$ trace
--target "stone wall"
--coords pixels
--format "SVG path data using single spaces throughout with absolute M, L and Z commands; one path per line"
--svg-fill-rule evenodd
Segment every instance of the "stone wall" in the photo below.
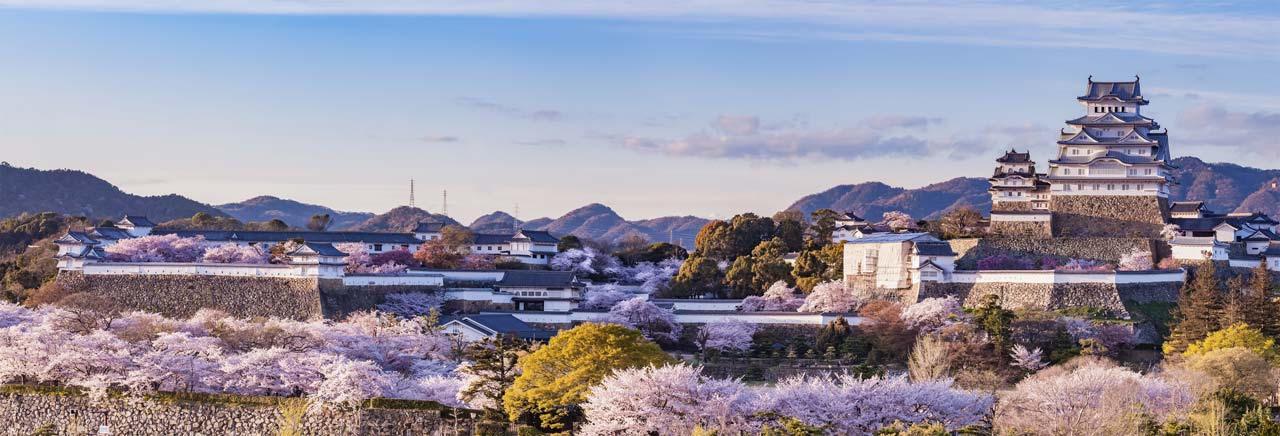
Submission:
M 1016 257 L 1029 258 L 1038 258 L 1044 256 L 1053 256 L 1062 261 L 1071 258 L 1117 263 L 1121 257 L 1135 250 L 1144 250 L 1155 253 L 1155 247 L 1153 239 L 1139 238 L 1106 238 L 1100 237 L 1066 238 L 996 237 L 977 239 L 959 239 L 950 241 L 953 249 L 958 255 L 956 265 L 957 269 L 965 270 L 976 269 L 977 261 L 985 257 L 1000 254 Z
M 1007 202 L 994 202 L 992 208 L 993 211 L 1011 211 L 1028 212 L 1032 210 L 1032 203 L 1029 201 L 1009 201 Z
M 281 421 L 279 407 L 262 404 L 234 405 L 211 402 L 136 400 L 114 399 L 95 402 L 81 396 L 32 394 L 0 394 L 0 436 L 27 436 L 48 423 L 54 425 L 58 434 L 71 435 L 96 434 L 104 414 L 112 435 L 145 436 L 261 436 L 278 434 Z M 308 436 L 439 435 L 470 435 L 473 424 L 468 416 L 455 417 L 441 410 L 419 409 L 363 409 L 358 411 L 334 411 L 318 410 L 303 416 L 300 434 Z
M 341 319 L 354 312 L 372 310 L 384 302 L 386 295 L 400 293 L 433 293 L 440 292 L 440 288 L 407 285 L 399 286 L 395 285 L 383 286 L 344 286 L 341 280 L 328 279 L 318 281 L 319 292 L 324 317 L 330 319 Z
M 104 299 L 120 307 L 158 313 L 172 317 L 187 318 L 202 308 L 218 309 L 239 317 L 272 316 L 302 320 L 319 319 L 323 313 L 317 280 L 304 278 L 244 277 L 194 275 L 87 275 L 73 271 L 60 272 L 56 280 L 68 293 L 84 292 Z
M 1046 221 L 1037 222 L 1031 221 L 992 221 L 990 227 L 990 232 L 994 235 L 998 235 L 1006 237 L 1017 237 L 1048 238 L 1052 236 L 1052 226 L 1050 222 Z
M 935 283 L 925 282 L 918 288 L 918 298 L 944 297 L 953 295 L 960 299 L 966 307 L 974 307 L 980 304 L 984 296 L 990 294 L 999 295 L 1002 306 L 1012 309 L 1028 309 L 1055 310 L 1076 307 L 1085 307 L 1102 309 L 1117 317 L 1128 318 L 1129 314 L 1124 305 L 1125 300 L 1139 303 L 1160 302 L 1173 302 L 1177 300 L 1181 282 L 1128 284 L 1080 283 L 1033 284 L 1029 283 Z
M 1051 199 L 1050 209 L 1053 213 L 1053 232 L 1055 236 L 1074 237 L 1136 237 L 1157 238 L 1163 226 L 1169 220 L 1167 199 L 1154 196 L 1111 196 L 1055 195 Z

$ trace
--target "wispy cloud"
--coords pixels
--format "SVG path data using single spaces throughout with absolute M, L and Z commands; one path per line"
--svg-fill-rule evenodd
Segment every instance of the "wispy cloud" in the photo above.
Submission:
M 567 140 L 556 138 L 548 138 L 546 139 L 526 140 L 514 142 L 519 145 L 535 147 L 557 147 L 567 145 Z
M 455 102 L 461 105 L 514 117 L 537 121 L 556 121 L 563 118 L 563 113 L 557 110 L 547 109 L 526 109 L 511 105 L 493 102 L 477 98 L 463 96 L 455 99 Z
M 941 123 L 942 119 L 916 116 L 881 116 L 866 119 L 846 127 L 827 130 L 779 126 L 777 130 L 761 129 L 761 121 L 756 115 L 719 116 L 710 122 L 706 130 L 675 139 L 666 139 L 635 136 L 616 138 L 621 147 L 637 151 L 683 157 L 721 158 L 771 161 L 818 160 L 829 159 L 852 160 L 879 157 L 917 157 L 943 155 L 982 148 L 981 141 L 954 138 L 942 139 L 930 138 L 922 135 L 930 125 Z
M 1261 111 L 1247 112 L 1232 111 L 1212 103 L 1203 103 L 1188 107 L 1179 113 L 1177 120 L 1184 136 L 1178 141 L 1185 144 L 1214 146 L 1234 148 L 1240 153 L 1271 157 L 1280 157 L 1280 116 L 1280 112 Z
M 424 142 L 433 143 L 450 143 L 459 142 L 461 139 L 455 136 L 443 135 L 438 136 L 425 136 L 420 139 Z
M 919 0 L 892 2 L 817 0 L 659 0 L 642 1 L 552 0 L 530 2 L 503 0 L 441 1 L 413 0 L 198 0 L 176 1 L 136 0 L 0 0 L 0 6 L 29 8 L 194 13 L 285 14 L 367 14 L 601 18 L 621 20 L 693 23 L 698 26 L 673 26 L 675 31 L 685 31 L 706 36 L 764 40 L 807 38 L 1033 47 L 1075 47 L 1205 55 L 1280 58 L 1280 30 L 1274 13 L 1258 12 L 1233 14 L 1208 8 L 1180 8 L 1178 4 L 1152 6 L 1144 2 L 1130 4 L 1096 1 L 1060 3 Z

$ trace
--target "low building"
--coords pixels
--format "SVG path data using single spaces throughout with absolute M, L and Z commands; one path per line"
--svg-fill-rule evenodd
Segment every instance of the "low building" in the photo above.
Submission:
M 1207 257 L 1214 260 L 1231 262 L 1232 266 L 1247 267 L 1265 264 L 1271 269 L 1280 271 L 1280 236 L 1277 232 L 1277 221 L 1262 213 L 1239 213 L 1219 214 L 1205 208 L 1202 202 L 1176 202 L 1171 207 L 1171 223 L 1177 226 L 1174 237 L 1169 241 L 1173 258 L 1186 261 L 1203 260 Z
M 558 251 L 559 239 L 546 231 L 538 231 L 521 229 L 513 234 L 476 234 L 475 239 L 471 247 L 471 251 L 477 254 L 513 257 L 526 264 L 541 265 L 547 265 Z
M 443 333 L 454 335 L 468 342 L 485 339 L 495 338 L 500 335 L 511 335 L 526 341 L 547 341 L 556 334 L 556 332 L 535 327 L 510 314 L 476 314 L 444 318 L 440 321 Z

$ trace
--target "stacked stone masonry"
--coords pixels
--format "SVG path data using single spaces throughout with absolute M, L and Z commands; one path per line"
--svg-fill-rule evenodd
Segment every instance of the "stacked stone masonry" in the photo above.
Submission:
M 1127 301 L 1138 303 L 1165 302 L 1176 302 L 1182 282 L 1165 282 L 1130 284 L 1084 283 L 1047 283 L 1043 284 L 1023 283 L 938 283 L 926 282 L 921 285 L 917 292 L 917 299 L 953 296 L 959 298 L 965 307 L 977 307 L 985 295 L 993 294 L 998 296 L 1002 305 L 1011 309 L 1055 310 L 1077 307 L 1097 308 L 1108 312 L 1113 316 L 1128 319 L 1129 313 L 1123 304 Z
M 1048 238 L 1052 236 L 1052 226 L 1050 222 L 1046 221 L 1037 222 L 1021 221 L 992 221 L 990 228 L 990 232 L 995 235 L 1000 235 L 1006 237 Z
M 190 275 L 87 275 L 72 271 L 60 272 L 57 281 L 68 293 L 85 292 L 105 299 L 119 306 L 181 318 L 190 317 L 202 308 L 217 309 L 239 317 L 272 316 L 301 320 L 320 319 L 323 313 L 317 280 L 304 278 L 243 277 Z
M 105 416 L 112 435 L 145 436 L 258 436 L 278 434 L 282 422 L 279 408 L 265 405 L 233 405 L 201 402 L 112 399 L 95 402 L 81 396 L 29 394 L 9 394 L 0 397 L 0 415 L 3 419 L 0 434 L 7 436 L 27 436 L 48 423 L 56 427 L 56 434 L 74 435 L 95 434 Z M 301 435 L 318 436 L 447 435 L 454 436 L 470 435 L 473 424 L 467 417 L 447 417 L 438 410 L 361 409 L 355 410 L 318 410 L 307 413 L 301 421 Z
M 957 255 L 957 268 L 963 270 L 976 269 L 977 261 L 986 257 L 1001 254 L 1013 257 L 1035 259 L 1044 256 L 1051 256 L 1063 260 L 1074 258 L 1105 262 L 1114 264 L 1119 262 L 1120 258 L 1134 251 L 1156 252 L 1155 240 L 1144 238 L 1106 238 L 1102 237 L 1070 238 L 996 237 L 977 239 L 958 239 L 949 241 Z
M 1169 219 L 1167 199 L 1154 196 L 1076 196 L 1058 195 L 1051 198 L 1051 206 L 1054 235 L 1066 237 L 1137 237 L 1156 238 Z

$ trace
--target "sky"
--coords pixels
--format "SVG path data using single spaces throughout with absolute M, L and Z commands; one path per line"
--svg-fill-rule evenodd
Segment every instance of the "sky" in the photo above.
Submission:
M 230 0 L 0 0 L 0 159 L 16 166 L 86 170 L 134 194 L 178 193 L 214 205 L 268 194 L 345 210 L 379 212 L 408 203 L 410 178 L 415 181 L 417 206 L 439 213 L 447 189 L 449 214 L 464 222 L 494 210 L 517 211 L 522 219 L 559 215 L 590 202 L 604 203 L 630 220 L 678 214 L 722 218 L 741 212 L 773 213 L 803 196 L 839 185 L 875 181 L 907 187 L 988 174 L 1001 150 L 1029 148 L 1041 163 L 1049 159 L 1063 121 L 1084 114 L 1076 100 L 1090 75 L 1098 81 L 1142 80 L 1148 114 L 1169 130 L 1173 154 L 1268 168 L 1280 166 L 1280 6 L 1272 2 L 1027 2 L 691 0 L 608 1 Z

